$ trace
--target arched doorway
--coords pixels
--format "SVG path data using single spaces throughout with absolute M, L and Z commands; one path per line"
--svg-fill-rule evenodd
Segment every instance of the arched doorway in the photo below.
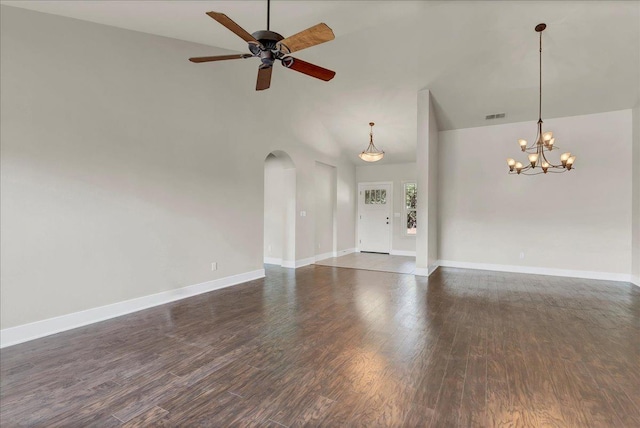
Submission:
M 294 163 L 290 156 L 284 151 L 273 151 L 265 158 L 264 172 L 264 263 L 294 268 L 295 264 L 296 191 L 296 172 Z

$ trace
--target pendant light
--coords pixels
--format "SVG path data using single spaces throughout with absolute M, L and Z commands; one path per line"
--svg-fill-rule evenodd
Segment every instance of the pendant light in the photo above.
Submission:
M 363 161 L 370 162 L 375 162 L 381 160 L 384 156 L 384 152 L 376 148 L 373 142 L 373 133 L 372 129 L 375 124 L 371 121 L 369 124 L 371 128 L 370 133 L 370 141 L 368 146 L 366 150 L 360 153 L 359 156 Z

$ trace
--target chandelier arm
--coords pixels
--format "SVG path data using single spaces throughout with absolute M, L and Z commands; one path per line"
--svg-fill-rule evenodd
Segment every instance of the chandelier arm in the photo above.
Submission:
M 548 163 L 550 168 L 566 169 L 565 168 L 565 167 L 560 164 L 554 164 L 550 162 L 547 160 L 545 155 L 544 154 L 544 149 L 543 152 L 543 156 L 544 160 Z
M 525 172 L 524 169 L 523 169 L 520 174 L 523 175 L 536 175 L 543 174 L 543 172 L 542 171 L 536 172 Z M 514 174 L 512 173 L 510 172 L 510 174 Z

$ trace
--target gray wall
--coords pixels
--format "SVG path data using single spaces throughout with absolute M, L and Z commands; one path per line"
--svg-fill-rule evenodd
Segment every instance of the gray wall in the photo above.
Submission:
M 336 194 L 335 190 L 336 186 L 335 172 L 335 168 L 320 162 L 316 162 L 315 167 L 315 186 L 314 190 L 315 200 L 315 242 L 316 246 L 315 251 L 315 255 L 325 255 L 334 251 L 334 222 L 336 199 Z
M 558 150 L 551 156 L 558 162 L 560 152 L 569 151 L 577 155 L 575 170 L 563 174 L 528 176 L 507 175 L 506 157 L 512 157 L 523 162 L 526 158 L 517 145 L 517 138 L 535 138 L 535 121 L 439 132 L 440 166 L 440 194 L 439 214 L 440 226 L 440 260 L 613 273 L 627 275 L 631 274 L 632 166 L 632 110 L 605 113 L 545 120 L 544 129 L 554 131 Z
M 268 153 L 281 148 L 291 156 L 297 167 L 297 211 L 308 210 L 307 217 L 298 217 L 296 237 L 296 259 L 314 256 L 313 199 L 313 164 L 318 160 L 338 167 L 338 249 L 352 248 L 355 238 L 355 166 L 312 150 L 303 129 L 314 128 L 313 138 L 324 137 L 328 145 L 334 144 L 309 112 L 301 93 L 311 97 L 326 84 L 292 75 L 282 76 L 275 71 L 272 90 L 255 93 L 256 62 L 242 61 L 195 66 L 187 57 L 223 53 L 220 49 L 9 7 L 1 6 L 0 62 L 2 163 L 1 168 L 1 328 L 5 328 L 263 268 L 263 194 L 264 160 Z M 211 272 L 210 264 L 217 261 L 219 270 Z
M 281 160 L 271 154 L 265 159 L 264 179 L 264 256 L 270 258 L 281 259 L 278 264 L 282 264 L 284 245 L 284 223 L 286 208 L 285 196 L 283 192 L 284 180 L 284 167 Z M 295 194 L 291 196 L 295 199 Z

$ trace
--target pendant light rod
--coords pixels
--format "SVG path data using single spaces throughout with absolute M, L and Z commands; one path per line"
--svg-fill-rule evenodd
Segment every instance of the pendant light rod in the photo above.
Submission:
M 542 98 L 542 33 L 546 27 L 546 24 L 542 23 L 543 24 L 539 24 L 535 27 L 535 31 L 539 33 L 539 121 L 542 122 L 541 116 Z
M 268 5 L 267 16 L 267 31 L 271 30 L 270 29 L 270 0 L 267 0 Z
M 369 123 L 370 127 L 370 144 L 373 144 L 373 130 L 372 132 L 373 126 L 376 124 L 372 122 Z

